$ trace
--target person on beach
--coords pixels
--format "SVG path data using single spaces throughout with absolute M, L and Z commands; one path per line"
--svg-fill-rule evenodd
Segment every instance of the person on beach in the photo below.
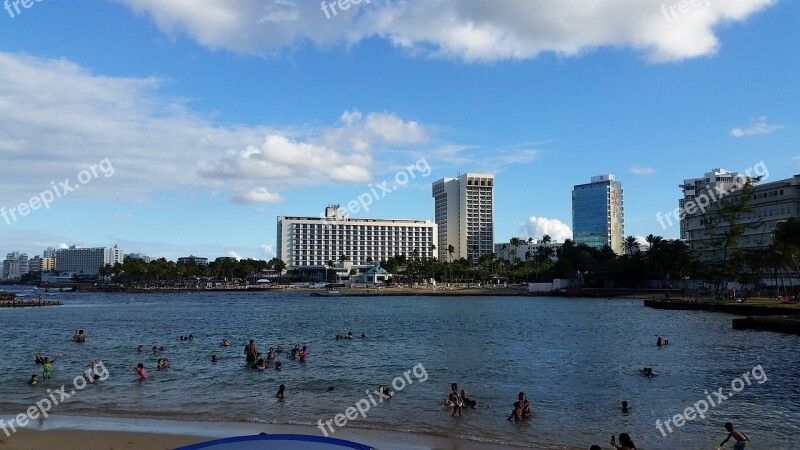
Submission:
M 27 384 L 33 386 L 37 385 L 38 383 L 38 376 L 37 374 L 33 374 Z
M 612 446 L 619 450 L 636 450 L 636 448 L 630 437 L 627 433 L 621 433 L 619 436 L 619 445 L 616 444 L 614 435 L 612 435 L 611 442 Z
M 522 412 L 521 416 L 524 418 L 532 416 L 532 411 L 530 403 L 526 397 L 525 392 L 520 392 L 518 396 L 518 400 L 521 406 Z
M 726 422 L 724 426 L 727 431 L 728 431 L 728 435 L 724 441 L 720 445 L 720 447 L 724 446 L 732 437 L 736 442 L 733 446 L 733 450 L 744 450 L 750 441 L 749 437 L 743 432 L 733 428 L 733 424 L 730 422 Z
M 51 377 L 53 368 L 52 363 L 49 358 L 46 357 L 42 365 L 43 373 L 42 378 L 44 379 L 48 379 Z
M 147 380 L 148 376 L 146 372 L 142 363 L 139 363 L 134 369 L 135 372 L 139 375 L 141 380 Z
M 511 421 L 512 419 L 516 423 L 520 421 L 522 417 L 522 409 L 521 405 L 519 401 L 515 402 L 514 403 L 514 407 L 511 414 L 507 419 L 507 420 Z
M 277 393 L 276 394 L 276 399 L 280 400 L 284 400 L 285 398 L 285 384 L 284 386 L 283 384 L 279 386 L 279 389 Z
M 255 343 L 255 341 L 251 339 L 248 344 L 244 349 L 244 352 L 246 356 L 246 362 L 250 364 L 254 363 L 256 361 L 258 352 Z

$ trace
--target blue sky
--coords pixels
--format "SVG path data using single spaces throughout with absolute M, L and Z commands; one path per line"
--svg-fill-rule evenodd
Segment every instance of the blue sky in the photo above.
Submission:
M 273 257 L 277 215 L 319 215 L 327 203 L 347 203 L 422 158 L 431 169 L 354 216 L 430 219 L 434 216 L 429 182 L 463 172 L 495 172 L 495 237 L 499 243 L 515 236 L 569 236 L 572 186 L 599 174 L 614 173 L 625 188 L 626 234 L 677 237 L 678 227 L 662 229 L 655 216 L 676 208 L 680 183 L 717 167 L 743 171 L 763 161 L 773 181 L 800 173 L 800 95 L 799 2 L 764 0 L 699 1 L 682 13 L 676 4 L 639 0 L 505 0 L 374 1 L 355 5 L 328 20 L 317 2 L 286 0 L 195 1 L 165 0 L 46 0 L 16 11 L 0 10 L 0 208 L 17 208 L 67 178 L 76 185 L 78 174 L 95 164 L 112 170 L 83 173 L 85 185 L 24 216 L 0 220 L 0 255 L 16 250 L 39 255 L 44 247 L 76 243 L 93 246 L 119 244 L 127 250 L 173 259 L 190 253 L 205 256 Z

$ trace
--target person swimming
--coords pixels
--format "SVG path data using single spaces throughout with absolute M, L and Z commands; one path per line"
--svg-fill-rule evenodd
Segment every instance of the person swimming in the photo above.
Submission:
M 303 347 L 300 353 L 299 358 L 300 362 L 303 363 L 307 362 L 308 356 L 306 346 L 303 346 Z
M 280 361 L 276 361 L 275 364 L 275 370 L 281 370 L 282 365 Z
M 460 390 L 460 395 L 463 401 L 466 406 L 469 406 L 474 409 L 477 407 L 477 401 L 469 399 L 467 396 L 467 393 L 465 389 Z
M 262 370 L 260 371 L 266 370 L 267 367 L 265 361 L 261 358 L 259 358 L 256 362 L 256 363 L 251 366 L 251 368 L 257 370 Z
M 281 384 L 277 393 L 276 394 L 276 398 L 280 400 L 284 400 L 285 398 L 285 385 Z
M 656 347 L 662 347 L 663 343 L 662 342 L 662 338 L 660 337 L 658 337 L 656 345 L 658 346 Z
M 366 339 L 366 334 L 363 332 L 362 331 L 361 338 L 362 339 Z
M 530 403 L 527 398 L 524 392 L 520 392 L 518 395 L 518 400 L 520 403 L 522 410 L 522 416 L 523 418 L 532 416 L 532 411 Z
M 84 330 L 80 329 L 74 332 L 73 337 L 72 339 L 77 342 L 85 342 L 85 337 Z
M 282 353 L 284 350 L 282 346 L 280 345 L 278 345 L 275 351 L 277 352 L 275 353 Z
M 644 376 L 647 377 L 651 378 L 655 376 L 655 373 L 654 373 L 652 368 L 648 367 L 644 367 L 641 371 Z
M 157 346 L 153 346 L 152 348 L 152 352 L 154 353 L 158 353 L 159 351 L 158 347 Z
M 230 342 L 229 341 L 227 338 L 223 338 L 221 344 L 221 345 L 225 347 L 230 346 Z
M 50 359 L 46 357 L 42 365 L 43 371 L 42 379 L 48 379 L 51 377 L 53 368 Z
M 35 359 L 35 363 L 38 365 L 40 365 L 44 363 L 45 359 L 40 353 L 36 352 L 35 354 L 34 352 Z
M 513 409 L 511 415 L 506 419 L 510 421 L 512 420 L 516 423 L 520 421 L 522 417 L 522 409 L 521 405 L 519 401 L 515 401 L 513 405 Z
M 146 372 L 142 363 L 139 363 L 134 369 L 135 372 L 139 375 L 141 380 L 147 380 L 148 376 Z
M 30 385 L 34 386 L 38 384 L 38 376 L 37 374 L 33 374 L 27 384 Z
M 383 385 L 379 385 L 378 392 L 386 399 L 391 399 L 393 396 L 394 394 L 395 393 Z
M 221 359 L 220 358 L 216 353 L 212 353 L 211 357 L 211 361 L 213 362 L 217 362 Z
M 139 345 L 138 347 L 137 345 L 136 351 L 140 353 L 144 352 L 144 349 L 143 345 Z

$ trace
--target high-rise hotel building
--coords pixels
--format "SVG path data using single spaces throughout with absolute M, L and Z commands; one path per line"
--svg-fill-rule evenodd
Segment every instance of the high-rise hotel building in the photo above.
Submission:
M 286 263 L 289 270 L 304 267 L 325 267 L 328 261 L 339 262 L 342 255 L 356 267 L 369 267 L 374 263 L 398 255 L 403 255 L 410 259 L 416 253 L 419 257 L 430 258 L 435 256 L 434 248 L 436 244 L 437 226 L 434 222 L 420 220 L 351 218 L 341 214 L 339 205 L 327 206 L 324 217 L 301 217 L 279 216 L 277 226 L 277 256 Z
M 470 260 L 475 264 L 480 256 L 492 253 L 494 249 L 493 217 L 494 183 L 494 174 L 466 173 L 454 178 L 444 178 L 432 184 L 432 195 L 435 201 L 435 221 L 438 226 L 439 234 L 436 246 L 440 260 L 447 261 L 463 258 Z M 451 255 L 448 249 L 452 244 L 454 251 Z
M 623 189 L 621 183 L 615 180 L 614 175 L 609 174 L 592 177 L 590 183 L 575 185 L 572 194 L 572 209 L 573 241 L 577 244 L 582 243 L 594 248 L 600 249 L 607 245 L 617 254 L 622 254 L 624 235 L 624 216 Z

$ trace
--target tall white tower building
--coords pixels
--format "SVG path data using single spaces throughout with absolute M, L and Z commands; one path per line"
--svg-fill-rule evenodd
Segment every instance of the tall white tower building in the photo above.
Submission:
M 478 257 L 494 252 L 493 214 L 494 174 L 467 173 L 454 178 L 444 178 L 432 184 L 432 195 L 435 200 L 435 221 L 439 230 L 437 249 L 440 260 L 447 261 L 465 258 L 477 263 Z M 451 254 L 448 250 L 451 245 L 455 251 Z

